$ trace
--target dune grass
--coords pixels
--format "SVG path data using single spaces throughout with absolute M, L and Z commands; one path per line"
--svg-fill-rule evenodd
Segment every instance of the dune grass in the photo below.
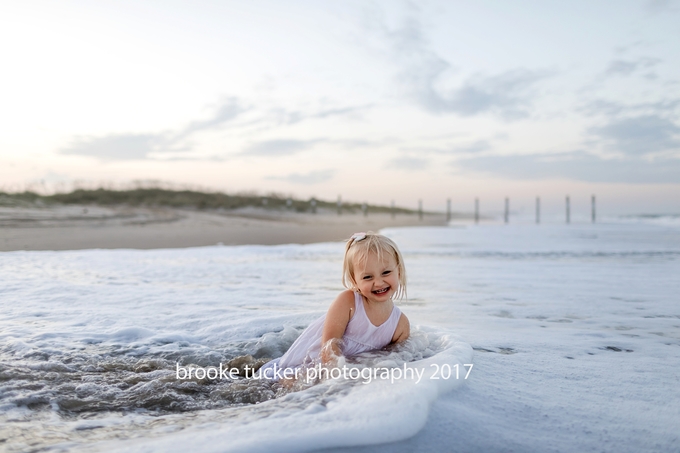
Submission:
M 248 207 L 256 207 L 274 210 L 293 210 L 299 212 L 312 212 L 312 199 L 304 200 L 273 194 L 265 196 L 250 194 L 241 194 L 231 195 L 219 192 L 206 192 L 187 190 L 173 190 L 158 188 L 140 188 L 128 190 L 114 190 L 99 188 L 97 189 L 77 189 L 67 193 L 58 193 L 51 195 L 43 195 L 29 191 L 14 193 L 0 192 L 0 206 L 42 206 L 58 204 L 71 205 L 88 205 L 111 206 L 122 205 L 140 207 L 164 207 L 206 210 L 230 210 Z M 376 205 L 367 205 L 369 212 L 393 212 L 403 214 L 416 214 L 417 211 L 405 208 Z M 317 209 L 337 210 L 337 202 L 333 201 L 315 200 Z M 361 212 L 362 203 L 342 203 L 342 212 Z

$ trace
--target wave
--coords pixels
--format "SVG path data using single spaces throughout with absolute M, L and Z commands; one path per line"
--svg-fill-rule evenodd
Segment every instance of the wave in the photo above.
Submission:
M 411 339 L 404 345 L 389 351 L 380 351 L 363 354 L 355 358 L 353 365 L 361 369 L 409 369 L 423 373 L 417 383 L 415 376 L 393 380 L 381 378 L 365 383 L 357 379 L 340 378 L 327 380 L 299 392 L 289 393 L 284 396 L 247 409 L 243 408 L 211 414 L 209 419 L 220 424 L 203 430 L 196 426 L 178 433 L 142 442 L 108 443 L 101 446 L 112 451 L 129 451 L 168 450 L 199 449 L 205 452 L 247 451 L 252 452 L 288 451 L 299 452 L 325 448 L 376 444 L 401 440 L 416 434 L 425 424 L 430 406 L 437 397 L 453 389 L 464 382 L 464 365 L 472 362 L 472 349 L 449 332 L 423 327 L 415 328 Z M 435 374 L 443 369 L 461 370 L 458 380 L 451 374 L 447 379 Z
M 299 332 L 291 328 L 217 350 L 152 352 L 136 357 L 100 344 L 48 356 L 19 344 L 8 344 L 0 353 L 0 405 L 11 418 L 9 407 L 20 410 L 24 421 L 40 422 L 45 429 L 22 434 L 44 445 L 52 444 L 48 436 L 56 430 L 75 433 L 69 444 L 109 451 L 187 450 L 216 451 L 301 451 L 341 446 L 363 445 L 395 441 L 412 436 L 424 426 L 430 405 L 437 397 L 464 382 L 465 364 L 471 363 L 472 349 L 449 332 L 425 327 L 413 328 L 412 337 L 402 345 L 362 354 L 347 361 L 345 367 L 354 372 L 318 381 L 295 393 L 277 384 L 255 379 L 176 379 L 177 364 L 215 366 L 226 356 L 224 351 L 261 355 L 262 351 L 284 350 Z M 225 363 L 226 367 L 259 366 L 267 359 L 249 356 L 233 358 Z M 144 336 L 149 333 L 132 328 L 111 334 L 116 337 Z M 10 362 L 8 355 L 21 358 Z M 132 437 L 135 441 L 120 441 Z
M 680 214 L 640 214 L 636 215 L 627 215 L 612 219 L 613 221 L 617 221 L 623 223 L 648 224 L 666 226 L 680 226 Z

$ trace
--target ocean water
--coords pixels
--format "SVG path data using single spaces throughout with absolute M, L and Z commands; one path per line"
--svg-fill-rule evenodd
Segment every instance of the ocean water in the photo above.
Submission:
M 94 250 L 59 252 L 0 252 L 0 448 L 9 451 L 315 451 L 329 448 L 333 451 L 680 451 L 680 394 L 677 369 L 680 364 L 680 227 L 674 218 L 631 218 L 593 225 L 496 225 L 385 229 L 405 254 L 409 282 L 407 299 L 398 304 L 412 322 L 413 338 L 405 345 L 362 355 L 346 364 L 355 370 L 420 370 L 422 377 L 361 379 L 342 377 L 296 386 L 295 391 L 257 379 L 177 379 L 177 369 L 252 366 L 282 354 L 307 324 L 322 314 L 339 291 L 343 243 L 273 246 L 212 247 L 159 250 Z

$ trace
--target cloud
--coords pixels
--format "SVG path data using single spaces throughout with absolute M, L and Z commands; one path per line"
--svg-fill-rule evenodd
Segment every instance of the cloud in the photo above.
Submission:
M 237 97 L 228 97 L 217 108 L 212 117 L 203 121 L 194 121 L 187 125 L 175 138 L 180 139 L 202 130 L 221 128 L 227 123 L 238 117 L 242 113 L 248 110 L 241 106 Z
M 424 169 L 428 167 L 430 163 L 428 159 L 419 158 L 411 157 L 403 156 L 405 157 L 395 158 L 388 162 L 387 167 L 394 168 L 406 170 L 420 170 Z
M 490 150 L 492 148 L 491 143 L 486 140 L 479 140 L 468 145 L 453 147 L 452 151 L 456 153 L 470 153 L 474 154 Z
M 416 152 L 421 154 L 438 155 L 446 155 L 450 156 L 455 155 L 464 155 L 484 153 L 493 149 L 493 143 L 487 140 L 479 140 L 465 144 L 450 146 L 415 146 L 401 147 L 400 150 L 407 152 Z M 495 138 L 499 140 L 505 140 L 507 137 L 497 134 Z
M 673 11 L 676 9 L 671 6 L 671 0 L 648 0 L 645 6 L 647 10 L 652 13 L 661 13 Z
M 630 115 L 651 114 L 662 115 L 670 112 L 674 112 L 680 104 L 680 99 L 667 99 L 662 101 L 652 102 L 647 102 L 632 104 L 627 104 L 605 100 L 598 100 L 592 101 L 578 110 L 588 115 L 605 115 L 611 117 L 616 117 L 625 114 Z
M 322 119 L 339 116 L 351 116 L 358 117 L 360 113 L 373 107 L 372 103 L 363 105 L 343 107 L 323 109 L 314 112 L 296 111 L 291 111 L 284 108 L 276 108 L 271 110 L 270 114 L 274 117 L 277 124 L 284 124 L 289 125 L 296 124 L 309 119 Z
M 675 123 L 657 115 L 646 115 L 612 120 L 608 124 L 598 127 L 591 127 L 588 131 L 591 136 L 604 145 L 606 149 L 632 156 L 641 156 L 666 151 L 680 151 L 680 128 Z
M 191 148 L 176 146 L 174 140 L 169 139 L 167 135 L 159 134 L 113 134 L 102 137 L 79 137 L 68 146 L 58 151 L 62 154 L 67 154 L 94 157 L 104 161 L 143 160 L 182 161 L 222 161 L 223 157 L 215 156 L 198 156 L 187 153 Z
M 278 176 L 271 176 L 266 179 L 272 180 L 281 180 L 293 183 L 310 185 L 325 182 L 333 178 L 336 172 L 334 169 L 327 169 L 323 170 L 312 171 L 306 174 L 294 173 L 282 177 Z
M 531 106 L 534 96 L 532 89 L 537 82 L 549 76 L 547 71 L 531 71 L 524 69 L 516 69 L 494 76 L 487 77 L 479 76 L 468 79 L 462 86 L 447 93 L 439 93 L 433 89 L 427 99 L 424 99 L 426 106 L 431 110 L 437 112 L 453 112 L 465 116 L 472 116 L 485 113 L 494 113 L 507 120 L 513 120 L 527 117 L 530 113 L 529 107 Z
M 513 120 L 529 116 L 529 108 L 535 96 L 532 89 L 540 81 L 552 75 L 550 71 L 534 71 L 526 69 L 516 69 L 489 76 L 478 75 L 469 78 L 458 87 L 451 89 L 441 88 L 441 83 L 446 76 L 455 72 L 451 64 L 432 50 L 423 27 L 420 21 L 418 8 L 412 6 L 398 27 L 390 28 L 383 18 L 372 18 L 373 29 L 377 29 L 388 43 L 394 62 L 400 67 L 397 79 L 411 97 L 426 110 L 435 113 L 455 113 L 465 117 L 489 113 L 495 114 L 506 120 Z
M 413 15 L 405 18 L 400 27 L 391 30 L 384 24 L 380 24 L 384 34 L 391 45 L 393 56 L 400 69 L 397 79 L 418 102 L 428 109 L 439 111 L 439 94 L 435 88 L 435 83 L 448 72 L 454 72 L 451 64 L 431 50 L 422 27 L 417 17 Z
M 361 138 L 357 138 L 355 139 L 334 139 L 331 141 L 332 143 L 343 147 L 348 149 L 361 148 L 367 148 L 371 147 L 376 148 L 394 144 L 399 142 L 399 140 L 393 138 L 375 139 L 377 140 Z
M 59 153 L 94 157 L 103 160 L 134 160 L 153 159 L 153 154 L 187 152 L 192 151 L 190 146 L 180 144 L 183 140 L 197 132 L 222 127 L 246 110 L 241 107 L 237 98 L 231 97 L 218 106 L 211 118 L 203 121 L 193 121 L 176 133 L 139 134 L 123 133 L 97 137 L 78 137 L 69 145 L 59 150 Z M 216 157 L 175 156 L 167 160 L 214 160 Z
M 291 155 L 310 148 L 316 143 L 323 140 L 306 140 L 284 139 L 280 139 L 276 140 L 268 140 L 255 143 L 246 148 L 241 154 L 253 156 L 268 156 L 275 157 Z
M 309 119 L 324 119 L 337 116 L 355 115 L 367 109 L 372 108 L 370 104 L 354 106 L 324 108 L 310 112 L 276 109 L 264 111 L 245 122 L 233 122 L 253 108 L 243 106 L 243 101 L 236 97 L 228 97 L 219 103 L 210 117 L 204 120 L 194 121 L 173 131 L 143 134 L 125 133 L 94 137 L 75 137 L 71 144 L 58 150 L 58 153 L 88 156 L 104 160 L 141 160 L 145 159 L 182 160 L 220 160 L 224 157 L 199 155 L 192 153 L 194 145 L 190 141 L 193 135 L 203 131 L 218 130 L 228 126 L 241 131 L 247 131 L 252 134 L 252 125 L 270 125 L 259 128 L 259 132 L 283 124 L 290 125 Z M 294 154 L 312 147 L 317 142 L 332 140 L 311 140 L 279 139 L 252 143 L 240 155 L 265 156 L 282 156 Z M 370 146 L 369 142 L 365 140 L 363 145 L 357 140 L 338 140 L 334 143 L 346 146 Z
M 369 104 L 358 106 L 339 108 L 321 110 L 308 116 L 310 118 L 325 118 L 335 116 L 342 116 L 354 114 L 371 108 L 372 106 L 373 105 Z
M 611 61 L 608 67 L 605 71 L 605 75 L 610 76 L 628 76 L 640 69 L 650 69 L 662 62 L 659 58 L 642 57 L 634 61 L 617 59 Z M 646 76 L 653 75 L 653 73 L 651 73 Z
M 616 75 L 630 75 L 636 70 L 638 66 L 636 62 L 632 62 L 620 60 L 613 60 L 609 65 L 605 73 L 609 75 L 615 74 Z
M 165 140 L 162 135 L 146 134 L 115 134 L 102 137 L 94 137 L 78 138 L 70 145 L 60 150 L 61 154 L 81 155 L 94 157 L 104 160 L 132 160 L 147 159 L 151 153 L 159 151 L 163 146 Z
M 546 179 L 563 178 L 591 182 L 622 183 L 680 183 L 680 159 L 658 159 L 653 161 L 636 158 L 604 160 L 596 156 L 581 151 L 577 152 L 557 155 L 551 154 L 498 156 L 483 156 L 455 161 L 456 166 L 465 169 L 516 179 Z

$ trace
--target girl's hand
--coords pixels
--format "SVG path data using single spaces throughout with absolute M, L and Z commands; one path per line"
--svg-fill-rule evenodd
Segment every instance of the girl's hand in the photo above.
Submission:
M 338 362 L 340 358 L 342 358 L 341 344 L 341 340 L 337 338 L 332 338 L 323 344 L 320 353 L 320 357 L 323 365 L 326 366 L 334 367 L 338 366 Z

